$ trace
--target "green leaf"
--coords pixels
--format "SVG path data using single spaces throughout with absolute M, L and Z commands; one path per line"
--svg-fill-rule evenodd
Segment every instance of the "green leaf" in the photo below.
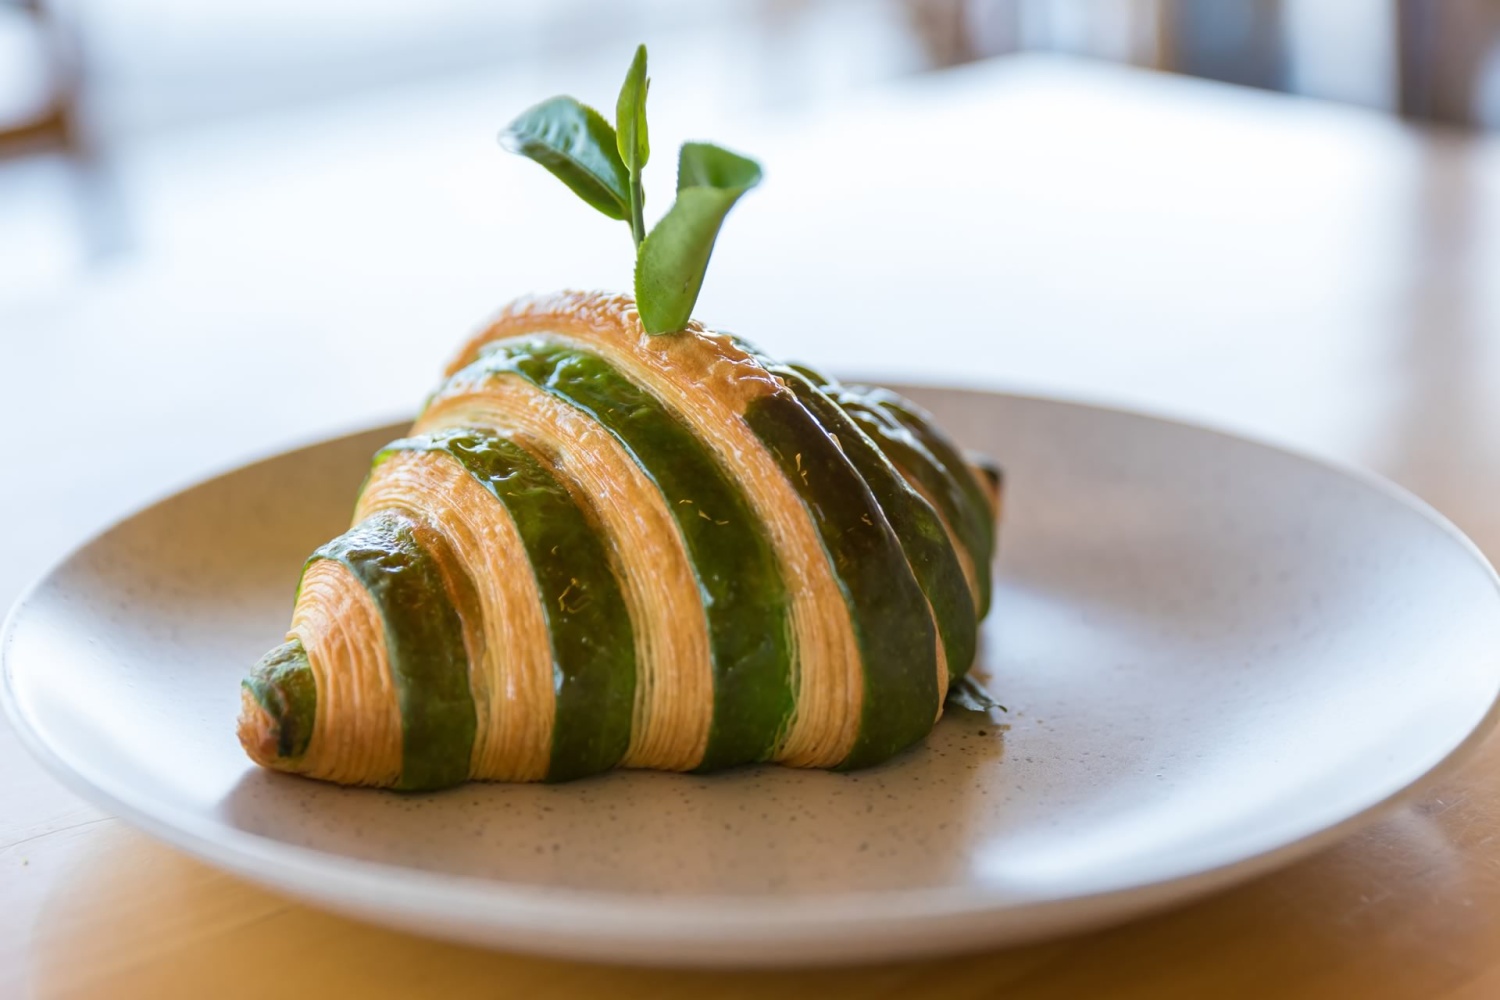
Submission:
M 757 162 L 709 144 L 691 143 L 683 145 L 679 159 L 677 199 L 672 208 L 656 225 L 639 249 L 635 278 L 637 308 L 647 333 L 658 334 L 681 330 L 690 320 L 719 230 L 727 213 L 745 192 L 760 182 L 762 174 Z
M 629 178 L 629 219 L 635 244 L 638 249 L 645 237 L 644 216 L 644 191 L 641 178 L 642 170 L 649 158 L 649 146 L 646 115 L 646 100 L 649 88 L 646 47 L 643 43 L 638 47 L 617 100 L 616 117 L 618 152 L 627 169 Z
M 948 706 L 976 712 L 986 712 L 997 707 L 1000 711 L 1008 713 L 1008 709 L 994 698 L 977 679 L 970 675 L 965 675 L 950 686 L 947 701 Z
M 707 187 L 725 190 L 736 190 L 741 194 L 758 184 L 763 177 L 760 165 L 755 161 L 708 143 L 686 143 L 682 146 L 679 158 L 677 188 L 678 192 L 695 187 Z
M 629 171 L 637 174 L 649 160 L 649 147 L 646 114 L 646 101 L 649 88 L 647 73 L 647 51 L 645 45 L 639 45 L 618 98 L 616 110 L 616 125 L 619 155 Z
M 629 173 L 619 154 L 616 132 L 599 113 L 569 96 L 550 99 L 524 112 L 500 134 L 500 143 L 507 149 L 538 162 L 589 204 L 610 218 L 621 220 L 628 219 L 630 210 Z

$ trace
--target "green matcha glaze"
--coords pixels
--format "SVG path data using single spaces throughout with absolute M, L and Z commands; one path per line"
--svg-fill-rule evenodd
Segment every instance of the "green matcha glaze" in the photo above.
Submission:
M 922 591 L 884 513 L 855 467 L 811 414 L 790 392 L 779 392 L 750 403 L 743 416 L 800 495 L 818 531 L 848 605 L 863 665 L 864 693 L 859 733 L 854 748 L 838 767 L 848 769 L 878 764 L 928 734 L 938 711 L 936 664 L 937 634 Z
M 506 508 L 521 537 L 549 631 L 554 667 L 555 719 L 547 781 L 563 781 L 601 772 L 616 766 L 629 747 L 637 673 L 633 631 L 625 601 L 609 565 L 605 545 L 596 526 L 561 482 L 534 456 L 513 441 L 482 430 L 459 429 L 393 442 L 376 461 L 397 450 L 442 452 L 449 455 Z
M 989 499 L 957 444 L 941 429 L 931 415 L 911 401 L 887 389 L 858 386 L 853 390 L 861 393 L 871 402 L 884 407 L 917 438 L 961 488 L 968 503 L 982 524 L 990 558 L 994 555 L 996 525 Z M 990 466 L 998 474 L 998 467 Z
M 987 591 L 997 536 L 996 511 L 975 475 L 976 471 L 998 495 L 1003 486 L 1004 476 L 1001 467 L 990 457 L 962 451 L 926 411 L 910 400 L 889 389 L 865 386 L 841 386 L 806 366 L 791 364 L 791 368 L 802 374 L 826 393 L 839 396 L 840 405 L 847 410 L 869 411 L 896 433 L 882 437 L 882 442 L 899 448 L 899 427 L 908 433 L 918 447 L 911 453 L 915 464 L 940 468 L 962 499 L 957 502 L 947 490 L 957 520 L 970 520 L 969 531 L 977 539 L 983 538 L 986 555 L 982 574 Z M 986 595 L 984 612 L 989 609 Z
M 770 758 L 793 711 L 789 598 L 768 533 L 735 480 L 686 421 L 599 356 L 540 338 L 497 344 L 469 369 L 514 374 L 589 414 L 620 441 L 659 490 L 678 527 L 699 584 L 713 658 L 715 712 L 701 771 Z
M 268 652 L 253 668 L 242 684 L 275 724 L 278 756 L 284 759 L 298 759 L 305 753 L 310 742 L 316 717 L 317 692 L 308 657 L 300 640 L 294 638 Z
M 761 363 L 781 379 L 824 429 L 833 435 L 874 495 L 896 535 L 933 612 L 943 643 L 950 678 L 962 677 L 972 665 L 976 653 L 978 624 L 973 598 L 949 536 L 931 505 L 915 492 L 875 444 L 830 397 L 824 393 L 802 372 L 761 357 Z
M 330 559 L 342 563 L 367 590 L 384 623 L 387 652 L 402 719 L 403 740 L 402 771 L 396 787 L 405 790 L 433 790 L 467 781 L 476 725 L 462 623 L 445 588 L 437 562 L 416 538 L 416 525 L 407 514 L 382 510 L 315 552 L 311 560 Z
M 989 611 L 991 586 L 990 571 L 994 530 L 990 509 L 972 475 L 963 467 L 956 476 L 947 466 L 883 399 L 871 396 L 876 390 L 831 385 L 826 390 L 843 410 L 880 448 L 893 463 L 912 477 L 931 499 L 969 555 L 974 568 L 978 593 L 978 610 L 980 619 Z

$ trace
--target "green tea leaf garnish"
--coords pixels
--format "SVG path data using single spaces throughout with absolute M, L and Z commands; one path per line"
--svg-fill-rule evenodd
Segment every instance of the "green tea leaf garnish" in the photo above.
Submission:
M 630 222 L 635 243 L 638 248 L 646 236 L 643 218 L 644 196 L 640 174 L 650 156 L 646 115 L 646 100 L 649 89 L 646 46 L 639 45 L 617 101 L 616 114 L 616 128 L 619 154 L 628 171 L 629 185 Z
M 678 331 L 687 324 L 699 294 L 713 247 L 726 214 L 743 194 L 761 181 L 761 169 L 754 161 L 709 144 L 691 143 L 683 145 L 679 159 L 677 200 L 670 211 L 657 223 L 639 250 L 635 276 L 637 308 L 648 334 Z
M 950 686 L 947 698 L 948 705 L 971 711 L 984 713 L 996 708 L 1008 714 L 1008 708 L 998 702 L 978 680 L 971 675 L 965 675 Z
M 539 163 L 588 203 L 608 217 L 619 220 L 628 219 L 630 211 L 630 175 L 620 156 L 615 131 L 598 112 L 570 97 L 556 97 L 530 108 L 510 124 L 500 136 L 501 144 L 508 150 L 525 156 Z
M 637 250 L 635 289 L 637 310 L 648 333 L 659 334 L 682 330 L 690 320 L 720 228 L 728 212 L 744 193 L 759 183 L 763 174 L 757 162 L 707 143 L 684 143 L 679 156 L 676 203 L 648 234 L 644 228 L 642 172 L 650 156 L 646 111 L 649 83 L 645 45 L 638 47 L 616 103 L 616 124 L 613 128 L 599 113 L 570 97 L 556 97 L 525 112 L 501 134 L 502 145 L 541 164 L 593 207 L 611 218 L 628 221 Z

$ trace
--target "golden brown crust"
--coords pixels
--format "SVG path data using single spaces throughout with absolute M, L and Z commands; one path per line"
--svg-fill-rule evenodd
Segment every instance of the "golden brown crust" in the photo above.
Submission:
M 247 688 L 241 687 L 241 708 L 237 726 L 237 736 L 243 749 L 254 762 L 264 767 L 275 769 L 284 769 L 281 764 L 278 747 L 278 726 L 264 707 L 259 704 Z
M 967 472 L 978 484 L 987 501 L 992 521 L 997 524 L 1001 521 L 1003 510 L 1003 488 L 1000 482 L 993 479 L 978 466 L 971 462 L 966 465 Z
M 476 359 L 483 346 L 506 338 L 549 332 L 588 343 L 628 347 L 636 363 L 636 375 L 649 374 L 648 385 L 665 381 L 707 392 L 739 413 L 754 399 L 781 391 L 779 382 L 726 335 L 710 331 L 695 319 L 679 334 L 658 337 L 647 334 L 641 324 L 633 300 L 627 296 L 572 291 L 548 296 L 522 298 L 508 306 L 489 326 L 469 340 L 446 369 L 449 377 Z
M 935 645 L 936 653 L 936 669 L 938 690 L 936 719 L 941 718 L 950 683 L 950 673 L 946 649 L 936 617 L 929 601 L 928 603 L 929 616 L 934 620 L 934 630 L 937 634 Z
M 549 465 L 597 520 L 609 549 L 635 633 L 637 653 L 637 691 L 631 741 L 623 766 L 687 771 L 698 766 L 707 748 L 713 713 L 713 684 L 709 637 L 696 578 L 675 523 L 658 490 L 614 436 L 587 415 L 514 375 L 500 374 L 453 380 L 434 398 L 414 429 L 421 434 L 456 427 L 475 427 L 505 433 Z
M 305 755 L 291 762 L 281 761 L 282 768 L 342 784 L 393 786 L 399 779 L 402 766 L 402 724 L 398 699 L 391 675 L 382 619 L 367 591 L 341 562 L 317 558 L 306 567 L 288 637 L 300 640 L 306 652 L 317 690 L 315 724 Z
M 544 780 L 548 770 L 556 706 L 549 632 L 524 545 L 508 510 L 447 453 L 426 451 L 397 451 L 374 468 L 355 515 L 356 523 L 384 508 L 404 510 L 431 526 L 425 544 L 438 562 L 463 621 L 477 725 L 469 770 L 472 778 L 513 781 Z
M 727 336 L 711 332 L 695 321 L 679 334 L 652 337 L 644 332 L 629 297 L 572 292 L 522 301 L 506 309 L 494 323 L 467 343 L 449 368 L 454 373 L 476 358 L 485 345 L 507 339 L 545 335 L 548 339 L 597 352 L 686 421 L 732 473 L 769 532 L 791 599 L 792 630 L 795 640 L 794 685 L 797 709 L 774 759 L 791 766 L 830 767 L 839 764 L 852 749 L 858 736 L 864 691 L 862 662 L 848 607 L 813 521 L 798 493 L 742 416 L 754 399 L 786 391 L 777 379 Z

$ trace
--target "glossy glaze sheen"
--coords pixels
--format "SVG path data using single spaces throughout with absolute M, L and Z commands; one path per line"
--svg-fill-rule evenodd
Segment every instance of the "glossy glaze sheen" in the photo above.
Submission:
M 402 769 L 397 788 L 420 791 L 447 786 L 466 780 L 476 723 L 460 618 L 447 592 L 435 560 L 418 539 L 415 522 L 401 514 L 383 510 L 317 550 L 311 559 L 332 559 L 345 565 L 368 591 L 384 623 L 388 654 L 402 718 Z
M 504 343 L 490 350 L 473 368 L 495 372 L 513 372 L 587 412 L 623 442 L 660 491 L 684 539 L 702 592 L 714 659 L 714 708 L 709 743 L 700 766 L 704 771 L 769 758 L 793 708 L 790 674 L 791 647 L 786 589 L 765 532 L 736 483 L 721 468 L 690 427 L 649 394 L 596 355 L 535 340 Z
M 825 429 L 830 432 L 875 497 L 902 546 L 907 559 L 933 611 L 934 618 L 944 644 L 947 670 L 950 678 L 963 677 L 971 667 L 976 651 L 978 624 L 974 602 L 953 547 L 935 510 L 906 483 L 884 453 L 818 385 L 828 385 L 827 380 L 803 367 L 777 365 L 762 356 L 762 363 L 781 379 Z
M 746 408 L 745 419 L 797 490 L 812 517 L 845 596 L 862 657 L 864 693 L 858 735 L 841 768 L 860 768 L 885 760 L 925 736 L 938 713 L 937 638 L 931 612 L 890 524 L 857 470 L 811 414 L 789 392 L 756 399 Z
M 452 455 L 510 512 L 526 548 L 524 563 L 518 558 L 508 571 L 534 573 L 550 635 L 555 669 L 556 714 L 548 780 L 568 780 L 611 768 L 622 758 L 629 741 L 637 669 L 630 621 L 599 534 L 567 489 L 535 458 L 513 442 L 479 431 L 459 431 L 402 439 L 387 450 L 440 450 Z
M 971 501 L 968 485 L 955 475 L 889 410 L 856 388 L 830 387 L 832 397 L 845 412 L 885 453 L 891 462 L 910 476 L 945 519 L 958 542 L 967 552 L 976 577 L 978 606 L 981 617 L 989 610 L 992 585 L 990 567 L 993 550 L 993 533 L 986 523 L 989 512 Z

